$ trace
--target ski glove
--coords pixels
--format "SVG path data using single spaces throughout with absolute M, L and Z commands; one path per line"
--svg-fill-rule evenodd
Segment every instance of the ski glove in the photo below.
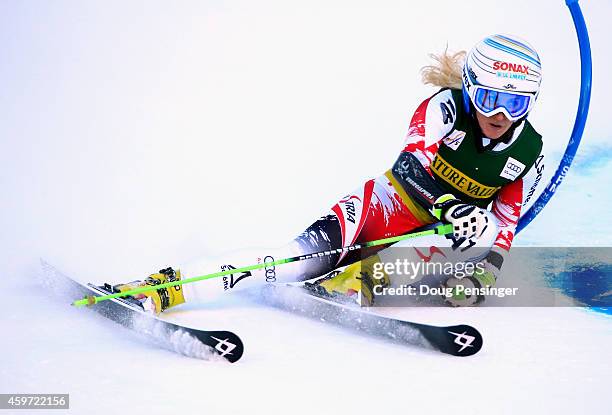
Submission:
M 459 246 L 464 240 L 473 241 L 482 236 L 489 225 L 489 219 L 485 210 L 474 205 L 467 204 L 460 201 L 450 194 L 445 194 L 436 200 L 432 209 L 432 214 L 439 219 L 453 225 L 453 236 L 455 240 L 460 241 Z
M 475 271 L 472 275 L 461 278 L 451 277 L 443 284 L 443 288 L 452 288 L 452 297 L 445 297 L 445 302 L 453 307 L 478 305 L 483 302 L 485 298 L 484 294 L 480 291 L 485 288 L 493 287 L 499 275 L 504 258 L 501 253 L 492 250 L 476 267 Z

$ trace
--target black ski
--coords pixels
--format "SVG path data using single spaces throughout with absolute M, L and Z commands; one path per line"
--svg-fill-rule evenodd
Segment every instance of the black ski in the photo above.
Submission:
M 482 336 L 474 327 L 464 324 L 444 327 L 415 323 L 383 316 L 375 314 L 355 305 L 344 304 L 315 295 L 301 286 L 287 285 L 282 286 L 270 284 L 263 289 L 265 303 L 308 317 L 327 322 L 377 337 L 385 338 L 397 343 L 415 345 L 457 356 L 470 356 L 475 354 L 481 349 L 483 342 Z
M 122 298 L 117 298 L 95 304 L 88 307 L 105 317 L 139 333 L 144 335 L 160 346 L 184 355 L 207 360 L 217 357 L 223 358 L 230 362 L 235 362 L 240 359 L 243 353 L 243 343 L 237 335 L 229 331 L 205 331 L 176 324 L 162 320 L 144 311 L 138 306 Z M 69 292 L 75 298 L 109 294 L 109 291 L 91 284 L 84 285 L 63 274 L 41 259 L 41 264 L 50 288 L 58 288 L 58 283 L 62 293 Z

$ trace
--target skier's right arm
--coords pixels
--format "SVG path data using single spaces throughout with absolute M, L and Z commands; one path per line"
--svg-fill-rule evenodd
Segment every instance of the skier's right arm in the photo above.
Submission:
M 404 142 L 404 147 L 401 153 L 408 153 L 413 155 L 427 171 L 431 175 L 430 166 L 439 148 L 441 140 L 447 136 L 453 129 L 456 119 L 456 105 L 449 89 L 444 89 L 422 102 L 417 109 L 412 117 L 408 132 Z
M 417 109 L 412 117 L 407 135 L 404 142 L 404 147 L 398 159 L 392 169 L 392 174 L 407 193 L 422 207 L 426 210 L 431 210 L 436 200 L 445 194 L 441 187 L 436 183 L 431 173 L 430 166 L 439 148 L 441 142 L 453 129 L 456 118 L 456 105 L 449 89 L 445 89 L 422 102 Z

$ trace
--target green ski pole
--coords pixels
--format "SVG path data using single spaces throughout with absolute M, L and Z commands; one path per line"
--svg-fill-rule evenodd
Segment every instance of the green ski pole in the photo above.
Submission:
M 129 296 L 150 291 L 153 289 L 158 289 L 176 286 L 220 277 L 231 274 L 243 272 L 305 260 L 311 258 L 328 256 L 347 251 L 352 251 L 374 246 L 389 244 L 412 238 L 437 234 L 441 235 L 445 235 L 453 232 L 452 225 L 448 224 L 439 225 L 432 229 L 393 237 L 376 240 L 330 250 L 282 259 L 271 262 L 267 262 L 219 272 L 204 275 L 185 279 L 185 280 L 169 282 L 153 286 L 146 286 L 122 292 L 100 296 L 89 296 L 83 299 L 73 302 L 72 305 L 79 306 L 92 305 L 107 300 L 115 298 Z

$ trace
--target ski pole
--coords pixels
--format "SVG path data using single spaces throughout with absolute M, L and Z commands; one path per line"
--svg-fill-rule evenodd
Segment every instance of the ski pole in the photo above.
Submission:
M 122 292 L 100 296 L 89 296 L 80 300 L 74 301 L 71 305 L 78 306 L 92 305 L 107 300 L 115 298 L 129 296 L 163 288 L 171 287 L 215 278 L 231 274 L 243 272 L 305 260 L 311 258 L 328 256 L 347 251 L 352 251 L 374 246 L 393 243 L 412 238 L 437 234 L 444 235 L 454 232 L 451 224 L 441 224 L 432 229 L 398 236 L 371 241 L 326 251 L 296 256 L 269 262 L 242 267 L 185 279 L 186 280 L 174 281 L 152 286 L 145 286 Z

